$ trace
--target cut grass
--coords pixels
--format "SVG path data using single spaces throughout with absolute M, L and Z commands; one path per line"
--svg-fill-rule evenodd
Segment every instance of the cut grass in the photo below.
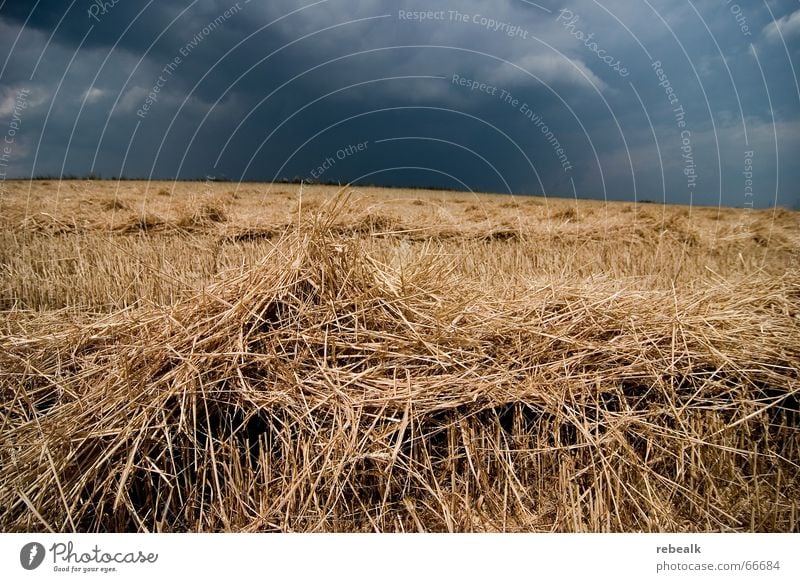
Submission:
M 231 242 L 222 263 L 202 267 L 203 283 L 193 289 L 178 258 L 169 278 L 159 266 L 163 289 L 148 301 L 116 306 L 103 316 L 84 314 L 79 297 L 61 304 L 70 310 L 50 312 L 58 297 L 40 299 L 40 313 L 7 310 L 0 333 L 0 529 L 10 531 L 797 531 L 800 493 L 800 272 L 784 262 L 794 243 L 787 237 L 761 270 L 728 249 L 711 250 L 700 230 L 695 246 L 686 243 L 679 225 L 648 232 L 640 221 L 606 240 L 582 220 L 555 234 L 523 228 L 518 239 L 407 237 L 406 226 L 370 211 L 360 215 L 338 198 L 257 243 Z M 151 250 L 161 234 L 136 234 L 124 253 L 151 264 L 169 252 Z M 201 238 L 179 234 L 168 238 L 172 245 L 204 244 Z M 106 250 L 129 244 L 123 235 L 108 233 Z M 25 248 L 34 253 L 43 239 L 38 234 Z M 555 257 L 530 253 L 543 243 Z M 43 272 L 38 284 L 66 276 Z M 111 277 L 97 274 L 93 283 L 100 288 Z M 253 254 L 236 262 L 246 243 Z M 600 211 L 590 219 L 605 230 Z

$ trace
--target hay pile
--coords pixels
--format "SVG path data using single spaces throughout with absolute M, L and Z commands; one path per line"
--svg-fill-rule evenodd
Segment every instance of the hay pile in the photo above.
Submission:
M 485 289 L 456 274 L 447 257 L 424 253 L 407 264 L 390 266 L 371 256 L 361 240 L 331 227 L 330 219 L 320 218 L 283 236 L 259 267 L 221 281 L 193 299 L 164 310 L 131 311 L 72 331 L 35 337 L 0 335 L 0 529 L 11 531 L 798 531 L 800 488 L 800 376 L 800 275 L 729 282 L 678 292 L 621 290 L 614 282 Z

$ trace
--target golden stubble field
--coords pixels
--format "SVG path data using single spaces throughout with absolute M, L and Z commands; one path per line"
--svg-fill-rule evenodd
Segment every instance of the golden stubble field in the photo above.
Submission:
M 7 531 L 800 531 L 800 214 L 781 209 L 760 211 L 565 200 L 417 190 L 188 182 L 6 181 L 0 212 L 0 530 Z

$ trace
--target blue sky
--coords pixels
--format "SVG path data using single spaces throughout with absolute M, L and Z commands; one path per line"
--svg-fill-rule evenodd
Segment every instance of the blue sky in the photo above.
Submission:
M 315 2 L 239 0 L 17 2 L 0 0 L 0 140 L 0 170 L 6 178 L 62 174 L 170 178 L 223 177 L 234 180 L 267 180 L 281 178 L 446 188 L 616 200 L 645 200 L 739 207 L 800 206 L 800 94 L 797 66 L 800 61 L 800 1 L 638 0 L 405 2 L 323 0 Z

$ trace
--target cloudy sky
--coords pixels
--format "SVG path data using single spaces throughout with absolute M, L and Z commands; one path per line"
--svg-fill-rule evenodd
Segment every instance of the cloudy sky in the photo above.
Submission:
M 501 1 L 267 0 L 0 0 L 0 178 L 95 174 L 112 177 L 255 180 L 291 179 L 422 186 L 554 196 L 759 207 L 778 205 L 800 207 L 800 101 L 800 2 L 796 0 L 507 0 Z

